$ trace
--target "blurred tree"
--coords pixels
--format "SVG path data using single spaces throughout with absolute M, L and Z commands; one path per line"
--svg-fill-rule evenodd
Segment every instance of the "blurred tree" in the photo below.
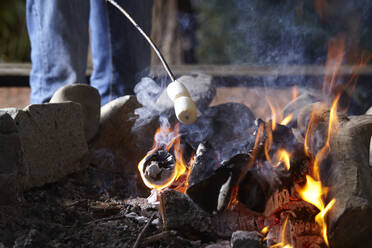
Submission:
M 0 62 L 26 62 L 30 61 L 30 46 L 28 37 L 27 32 L 25 18 L 25 0 L 1 0 L 0 3 Z

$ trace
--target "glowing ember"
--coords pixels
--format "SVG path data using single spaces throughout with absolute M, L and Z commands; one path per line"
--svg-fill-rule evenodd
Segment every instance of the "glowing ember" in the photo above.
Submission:
M 140 173 L 142 179 L 144 183 L 147 187 L 151 189 L 162 190 L 168 187 L 174 183 L 180 176 L 185 175 L 186 179 L 187 179 L 191 169 L 184 160 L 183 155 L 183 151 L 181 147 L 178 126 L 174 130 L 167 128 L 159 128 L 156 132 L 154 136 L 154 141 L 153 148 L 138 164 L 138 169 Z M 146 178 L 145 173 L 145 162 L 148 157 L 153 154 L 159 149 L 164 147 L 167 152 L 173 147 L 174 158 L 175 156 L 175 162 L 172 173 L 163 181 L 159 184 L 150 181 Z M 184 192 L 185 188 L 180 185 L 175 189 Z M 187 184 L 187 181 L 183 182 Z
M 268 226 L 265 226 L 261 231 L 262 234 L 266 235 L 267 234 L 269 230 Z

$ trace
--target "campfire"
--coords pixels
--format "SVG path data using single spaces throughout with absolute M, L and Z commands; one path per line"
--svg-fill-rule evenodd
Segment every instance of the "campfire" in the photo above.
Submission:
M 368 116 L 346 116 L 345 106 L 341 108 L 340 100 L 345 101 L 345 94 L 354 88 L 358 77 L 358 71 L 371 58 L 363 54 L 347 83 L 339 84 L 338 72 L 342 63 L 343 45 L 344 39 L 341 37 L 330 45 L 321 101 L 308 102 L 291 113 L 286 113 L 279 109 L 274 99 L 266 98 L 271 111 L 271 117 L 267 120 L 258 119 L 235 137 L 228 137 L 225 130 L 219 130 L 203 140 L 194 139 L 195 130 L 202 125 L 203 114 L 192 126 L 180 124 L 161 126 L 155 134 L 153 148 L 138 164 L 138 170 L 145 185 L 153 191 L 149 201 L 158 205 L 164 229 L 177 230 L 189 238 L 206 240 L 229 239 L 235 231 L 248 231 L 253 233 L 262 247 L 352 247 L 367 240 L 371 229 L 370 220 L 365 218 L 372 215 L 367 209 L 369 189 L 362 188 L 371 172 L 369 165 L 369 141 L 372 131 L 372 123 Z M 238 150 L 230 149 L 230 140 L 239 140 L 240 136 L 245 138 Z M 291 105 L 300 99 L 295 86 L 293 90 L 293 99 L 288 99 Z M 232 113 L 234 109 L 231 104 L 226 106 Z M 228 129 L 232 126 L 221 126 L 222 129 Z

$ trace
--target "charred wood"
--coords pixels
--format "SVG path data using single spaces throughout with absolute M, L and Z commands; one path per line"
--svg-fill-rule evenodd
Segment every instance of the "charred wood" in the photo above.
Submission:
M 370 140 L 372 133 L 372 116 L 353 116 L 348 118 L 344 115 L 338 114 L 337 119 L 340 120 L 330 136 L 328 153 L 322 160 L 319 167 L 320 173 L 320 179 L 323 185 L 329 188 L 327 195 L 326 204 L 334 198 L 336 202 L 327 215 L 329 230 L 330 247 L 363 247 L 372 241 L 372 202 L 372 173 L 369 163 L 369 154 Z M 308 147 L 310 152 L 314 157 L 326 143 L 328 131 L 330 111 L 324 109 L 321 111 L 318 107 L 318 111 L 313 111 L 313 119 L 311 123 L 303 121 L 309 130 Z
M 238 230 L 253 231 L 257 231 L 257 227 L 258 217 L 249 213 L 242 208 L 237 208 L 233 211 L 227 210 L 222 213 L 217 215 L 208 213 L 202 209 L 186 195 L 173 190 L 166 190 L 161 193 L 160 200 L 159 211 L 162 217 L 163 223 L 163 228 L 166 230 L 174 230 L 179 231 L 187 237 L 192 239 L 213 240 L 220 238 L 230 238 L 233 232 Z

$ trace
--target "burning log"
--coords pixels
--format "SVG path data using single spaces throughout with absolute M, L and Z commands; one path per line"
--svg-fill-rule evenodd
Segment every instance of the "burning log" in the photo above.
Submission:
M 272 214 L 284 204 L 272 199 L 275 197 L 277 192 L 292 192 L 295 183 L 301 181 L 304 177 L 308 170 L 307 160 L 302 149 L 303 144 L 298 143 L 290 128 L 275 123 L 275 130 L 273 122 L 265 122 L 259 119 L 256 122 L 257 127 L 256 136 L 256 144 L 252 151 L 254 158 L 254 169 L 249 170 L 243 177 L 239 185 L 238 195 L 237 199 L 250 210 L 260 214 L 267 216 Z M 287 157 L 287 162 L 280 158 L 281 151 L 286 151 L 292 155 Z M 288 197 L 297 198 L 296 194 L 288 194 Z M 282 165 L 288 162 L 288 168 Z
M 202 209 L 192 200 L 185 194 L 172 190 L 167 189 L 160 193 L 160 202 L 159 211 L 162 217 L 163 223 L 163 228 L 166 230 L 176 230 L 181 232 L 186 236 L 193 239 L 211 240 L 215 240 L 219 238 L 230 238 L 233 232 L 238 230 L 251 231 L 257 231 L 257 225 L 259 217 L 255 216 L 248 212 L 242 207 L 238 207 L 233 211 L 224 211 L 223 213 L 216 215 L 208 213 Z
M 204 210 L 211 213 L 214 211 L 221 211 L 225 209 L 229 202 L 231 197 L 231 193 L 234 187 L 239 183 L 240 179 L 246 172 L 246 167 L 249 166 L 250 156 L 249 154 L 237 154 L 229 160 L 219 163 L 216 159 L 216 154 L 213 149 L 208 143 L 204 144 L 203 143 L 198 146 L 193 167 L 189 179 L 189 186 L 186 192 L 195 203 L 196 203 Z
M 369 144 L 372 133 L 372 116 L 355 116 L 341 123 L 337 135 L 332 139 L 330 156 L 332 161 L 324 171 L 321 171 L 321 176 L 324 175 L 324 181 L 326 185 L 330 187 L 328 194 L 329 199 L 336 198 L 336 203 L 328 216 L 329 224 L 330 245 L 334 247 L 363 247 L 372 241 L 371 235 L 372 231 L 372 174 L 369 165 Z
M 217 155 L 212 147 L 207 143 L 201 143 L 198 147 L 195 156 L 193 167 L 191 171 L 189 179 L 187 193 L 193 201 L 197 203 L 200 207 L 206 211 L 211 213 L 217 209 L 217 201 L 219 193 L 220 188 L 227 180 L 229 175 L 227 171 L 223 169 L 217 170 L 220 164 L 216 159 Z
M 372 173 L 369 164 L 369 156 L 370 138 L 372 134 L 372 116 L 353 116 L 348 118 L 340 114 L 333 114 L 329 111 L 321 111 L 319 109 L 312 114 L 312 121 L 307 124 L 308 134 L 307 142 L 306 146 L 310 154 L 314 157 L 319 154 L 324 156 L 319 163 L 319 171 L 321 183 L 328 188 L 327 201 L 335 199 L 335 203 L 327 215 L 329 231 L 329 239 L 331 247 L 363 247 L 372 241 L 372 226 L 371 222 L 372 216 Z M 330 118 L 334 118 L 334 125 L 330 125 Z M 326 147 L 328 154 L 320 154 Z M 336 133 L 331 135 L 329 130 L 333 131 Z

